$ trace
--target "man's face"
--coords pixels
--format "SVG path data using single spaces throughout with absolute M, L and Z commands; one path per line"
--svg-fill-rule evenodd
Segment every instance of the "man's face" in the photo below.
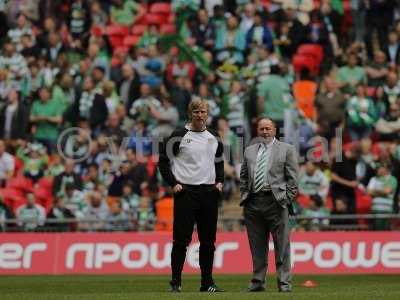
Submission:
M 267 119 L 261 119 L 263 120 L 259 121 L 257 129 L 257 134 L 258 136 L 263 138 L 268 142 L 272 141 L 276 134 L 276 129 L 272 121 Z
M 122 69 L 122 73 L 124 78 L 130 78 L 133 73 L 132 67 L 130 65 L 126 64 L 124 65 L 123 65 Z
M 357 64 L 357 57 L 355 55 L 352 55 L 349 57 L 348 64 L 350 67 L 355 67 Z
M 40 99 L 44 102 L 48 101 L 50 97 L 50 92 L 46 89 L 41 89 L 39 93 L 40 97 Z
M 205 127 L 207 119 L 208 119 L 208 111 L 206 106 L 204 105 L 202 105 L 197 108 L 192 110 L 192 117 L 191 115 L 192 121 L 192 125 L 195 130 L 199 130 Z
M 311 176 L 312 175 L 313 175 L 316 170 L 316 167 L 313 162 L 307 162 L 306 167 L 305 169 L 307 174 Z
M 29 207 L 33 207 L 35 203 L 35 198 L 33 194 L 29 194 L 27 197 L 27 206 Z
M 141 94 L 144 97 L 148 96 L 149 94 L 150 96 L 150 86 L 146 84 L 142 84 L 140 88 Z

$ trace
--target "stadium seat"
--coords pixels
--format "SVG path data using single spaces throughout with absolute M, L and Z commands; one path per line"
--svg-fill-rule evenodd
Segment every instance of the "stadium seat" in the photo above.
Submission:
M 22 175 L 22 174 L 24 163 L 21 159 L 15 156 L 13 156 L 14 160 L 14 166 L 15 164 L 14 172 L 14 176 Z
M 297 50 L 297 54 L 302 55 L 309 55 L 313 56 L 316 60 L 317 64 L 320 65 L 322 61 L 324 53 L 323 54 L 323 49 L 320 45 L 314 44 L 303 44 L 302 46 L 301 44 Z
M 136 45 L 142 37 L 135 35 L 129 35 L 131 36 L 126 36 L 123 40 L 123 44 L 124 46 L 129 48 Z
M 6 187 L 12 189 L 18 190 L 24 193 L 32 192 L 33 188 L 33 184 L 32 180 L 23 176 L 18 176 L 20 177 L 10 178 L 7 182 Z
M 53 203 L 53 197 L 51 193 L 51 190 L 49 190 L 45 188 L 37 188 L 34 190 L 34 194 L 36 198 L 36 202 L 44 207 L 45 207 L 47 213 L 49 211 Z
M 157 201 L 155 205 L 156 205 L 156 213 L 157 217 L 155 226 L 155 230 L 160 231 L 172 231 L 173 225 L 173 199 L 170 197 L 166 197 Z
M 309 207 L 311 203 L 311 199 L 310 196 L 302 194 L 298 194 L 296 200 L 298 204 L 299 204 L 301 208 L 307 208 Z
M 131 34 L 136 35 L 143 35 L 143 34 L 147 29 L 147 25 L 139 24 L 135 25 L 131 28 Z
M 356 213 L 359 214 L 366 214 L 370 213 L 372 204 L 372 199 L 370 195 L 365 191 L 361 190 L 357 188 L 355 191 L 356 203 Z
M 22 191 L 16 189 L 8 188 L 2 188 L 4 189 L 0 189 L 0 196 L 3 198 L 4 204 L 15 212 L 17 208 L 18 207 L 26 203 L 26 200 Z
M 109 36 L 109 40 L 111 45 L 113 49 L 118 48 L 122 46 L 123 46 L 123 37 L 121 36 Z
M 175 24 L 175 14 L 170 14 L 167 18 L 166 22 L 168 23 L 166 24 Z
M 297 54 L 293 56 L 292 62 L 295 72 L 298 73 L 304 68 L 307 68 L 310 72 L 311 74 L 316 75 L 318 74 L 319 68 L 319 67 L 315 58 L 311 56 L 307 55 L 305 55 Z
M 313 119 L 315 115 L 315 111 L 314 102 L 318 87 L 316 83 L 311 81 L 296 81 L 292 87 L 293 91 L 293 95 L 296 101 L 297 107 L 301 110 L 305 117 L 309 119 Z
M 94 26 L 91 27 L 91 34 L 98 37 L 103 35 L 104 34 L 104 30 L 103 27 L 94 25 Z
M 367 96 L 372 98 L 376 96 L 376 92 L 377 88 L 375 87 L 367 87 L 367 93 L 366 91 Z
M 146 16 L 146 24 L 151 25 L 156 25 L 160 26 L 161 24 L 166 23 L 167 20 L 163 15 L 159 14 L 149 14 L 147 15 Z
M 53 185 L 53 177 L 42 177 L 38 182 L 38 186 L 47 190 L 52 191 Z
M 270 4 L 270 0 L 261 0 L 261 4 L 268 12 Z
M 150 9 L 150 13 L 157 14 L 167 14 L 171 13 L 171 4 L 169 3 L 155 3 L 151 5 Z
M 162 24 L 160 28 L 160 33 L 163 34 L 171 34 L 176 33 L 176 30 L 175 25 L 169 24 Z
M 106 31 L 109 36 L 125 36 L 129 34 L 129 27 L 125 26 L 117 25 L 113 24 L 115 25 L 111 25 L 107 26 Z
M 110 209 L 114 204 L 119 202 L 120 201 L 120 197 L 114 196 L 107 196 L 106 201 L 107 204 Z

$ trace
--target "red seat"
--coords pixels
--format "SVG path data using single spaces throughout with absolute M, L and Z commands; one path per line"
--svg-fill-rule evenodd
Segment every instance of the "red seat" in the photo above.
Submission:
M 102 36 L 104 34 L 104 30 L 103 27 L 95 25 L 91 27 L 91 34 L 95 36 Z
M 114 48 L 118 48 L 122 46 L 123 46 L 123 37 L 121 36 L 109 36 L 109 40 L 111 45 L 114 50 Z
M 292 62 L 295 72 L 298 73 L 304 68 L 307 68 L 312 74 L 316 75 L 318 74 L 319 66 L 317 63 L 315 58 L 311 56 L 307 55 L 306 55 L 297 54 L 293 56 Z
M 8 188 L 2 188 L 4 189 L 0 189 L 0 195 L 3 199 L 3 200 L 7 207 L 8 207 L 14 211 L 16 210 L 16 208 L 23 204 L 25 204 L 26 200 L 22 191 L 16 189 Z
M 152 25 L 156 25 L 160 26 L 162 24 L 166 22 L 166 19 L 163 15 L 159 14 L 149 14 L 147 15 L 146 16 L 146 24 Z
M 376 92 L 377 88 L 375 87 L 367 87 L 367 95 L 368 97 L 372 97 L 372 98 L 376 96 Z
M 41 187 L 34 190 L 34 194 L 36 198 L 36 202 L 46 208 L 46 211 L 48 211 L 51 207 L 53 203 L 53 197 L 51 193 L 51 190 L 44 188 Z
M 372 205 L 372 199 L 370 195 L 365 191 L 361 190 L 357 188 L 355 191 L 356 205 L 356 213 L 361 214 L 366 214 L 370 213 Z
M 51 177 L 42 177 L 38 182 L 38 186 L 40 187 L 51 191 L 53 187 L 53 178 Z
M 166 20 L 168 24 L 175 24 L 175 14 L 170 14 L 167 18 L 167 20 Z
M 17 175 L 22 174 L 24 163 L 22 160 L 15 156 L 14 157 L 14 166 L 15 164 L 14 172 L 14 176 L 19 176 Z
M 298 204 L 303 208 L 308 208 L 310 206 L 311 202 L 311 198 L 307 195 L 302 194 L 298 194 L 296 199 Z
M 127 47 L 131 47 L 136 45 L 139 41 L 141 38 L 140 36 L 134 35 L 129 35 L 131 36 L 126 36 L 123 41 L 123 45 Z
M 14 178 L 10 178 L 7 182 L 6 187 L 12 189 L 18 190 L 22 192 L 31 192 L 33 189 L 33 183 L 31 179 L 21 176 Z
M 169 14 L 171 11 L 171 4 L 169 3 L 155 3 L 151 5 L 150 9 L 150 13 L 159 14 Z
M 323 54 L 323 49 L 320 45 L 314 44 L 303 44 L 302 46 L 301 44 L 297 50 L 297 54 L 304 55 L 310 55 L 314 57 L 319 65 L 321 64 L 323 58 L 324 52 Z
M 261 0 L 261 5 L 267 10 L 269 10 L 270 2 L 270 0 Z
M 124 36 L 129 34 L 129 27 L 125 26 L 117 25 L 113 24 L 115 25 L 110 25 L 106 27 L 106 31 L 109 36 Z
M 165 24 L 161 25 L 160 29 L 160 33 L 163 34 L 172 34 L 176 32 L 176 30 L 175 25 L 171 24 Z
M 147 29 L 147 25 L 139 24 L 135 25 L 131 28 L 131 34 L 136 35 L 142 35 Z

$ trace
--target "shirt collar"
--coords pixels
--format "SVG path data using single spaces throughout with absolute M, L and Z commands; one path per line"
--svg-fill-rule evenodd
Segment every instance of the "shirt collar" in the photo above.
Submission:
M 262 146 L 263 144 L 266 148 L 270 148 L 274 143 L 276 139 L 275 136 L 269 143 L 265 142 L 262 142 Z

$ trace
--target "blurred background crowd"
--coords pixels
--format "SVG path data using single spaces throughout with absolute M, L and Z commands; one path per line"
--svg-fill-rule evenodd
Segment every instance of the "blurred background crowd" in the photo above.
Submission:
M 254 134 L 254 119 L 262 114 L 275 121 L 279 128 L 280 138 L 296 145 L 301 159 L 300 188 L 297 206 L 300 215 L 309 217 L 293 225 L 296 230 L 320 230 L 335 225 L 361 225 L 365 228 L 383 230 L 399 226 L 390 220 L 322 219 L 331 215 L 397 213 L 399 208 L 400 148 L 400 87 L 399 83 L 400 43 L 400 2 L 393 0 L 176 0 L 171 1 L 121 0 L 0 0 L 0 227 L 4 230 L 171 230 L 173 200 L 157 169 L 157 143 L 187 121 L 187 105 L 195 98 L 207 99 L 210 107 L 209 126 L 218 130 L 226 149 L 224 193 L 220 203 L 222 219 L 240 220 L 237 185 L 243 148 Z M 59 137 L 72 127 L 80 128 L 61 142 Z

